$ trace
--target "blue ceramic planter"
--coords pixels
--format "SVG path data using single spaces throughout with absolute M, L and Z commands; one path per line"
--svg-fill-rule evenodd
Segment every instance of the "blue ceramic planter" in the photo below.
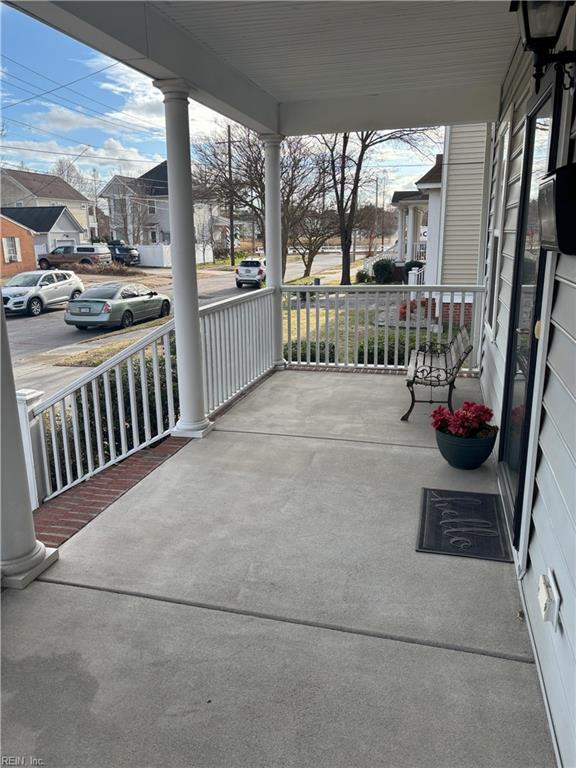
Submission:
M 451 466 L 461 469 L 475 469 L 482 465 L 489 457 L 493 449 L 497 435 L 496 431 L 493 435 L 486 437 L 467 438 L 449 434 L 436 430 L 436 434 L 437 444 L 441 454 Z

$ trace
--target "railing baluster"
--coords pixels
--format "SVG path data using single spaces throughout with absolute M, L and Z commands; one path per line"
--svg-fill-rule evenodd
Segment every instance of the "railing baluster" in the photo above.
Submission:
M 41 445 L 44 478 L 47 495 L 52 495 L 52 488 L 51 475 L 47 447 L 47 443 L 45 425 L 45 418 L 46 412 L 44 411 L 39 416 L 39 421 Z
M 311 342 L 310 335 L 311 337 L 310 320 L 310 292 L 307 291 L 305 300 L 306 318 L 306 362 L 309 366 L 310 363 L 311 351 Z
M 208 375 L 207 354 L 206 321 L 206 317 L 202 315 L 199 317 L 200 323 L 200 333 L 201 349 L 203 389 L 203 394 L 205 406 L 207 410 L 207 413 L 210 413 L 209 398 Z
M 365 304 L 364 321 L 365 325 L 364 334 L 364 349 L 363 362 L 365 368 L 368 364 L 369 340 L 369 293 L 367 290 L 364 295 L 365 297 Z
M 149 401 L 146 358 L 144 350 L 140 350 L 139 355 L 140 385 L 142 401 L 142 409 L 144 420 L 144 427 L 145 443 L 151 440 L 151 435 Z
M 60 402 L 61 435 L 64 453 L 64 460 L 66 479 L 66 485 L 70 485 L 73 480 L 69 446 L 67 422 L 67 411 L 64 397 Z
M 120 434 L 121 455 L 125 454 L 128 450 L 127 445 L 126 420 L 124 404 L 124 396 L 123 387 L 121 366 L 117 365 L 114 369 L 116 386 L 117 403 L 118 413 L 118 422 Z
M 354 332 L 353 355 L 353 363 L 354 367 L 357 367 L 359 363 L 359 331 L 360 309 L 360 293 L 355 293 L 353 297 L 354 299 Z
M 290 289 L 285 295 L 286 302 L 287 322 L 287 361 L 289 365 L 293 362 L 292 337 L 292 292 Z
M 71 407 L 72 430 L 76 465 L 76 478 L 79 479 L 83 476 L 83 465 L 81 452 L 80 431 L 78 415 L 77 398 L 77 392 L 73 392 L 70 397 Z
M 404 367 L 408 366 L 410 350 L 410 342 L 411 320 L 411 302 L 410 293 L 407 292 L 405 302 L 406 300 L 406 311 L 405 332 L 404 355 Z
M 116 460 L 116 447 L 111 397 L 111 392 L 109 371 L 106 371 L 103 375 L 107 428 L 109 451 L 109 456 L 111 461 Z
M 442 343 L 443 328 L 444 310 L 444 292 L 440 290 L 439 296 L 438 319 L 436 339 L 437 345 Z
M 168 411 L 168 428 L 172 429 L 175 424 L 174 395 L 173 390 L 173 373 L 171 355 L 170 333 L 166 333 L 163 337 L 164 356 Z
M 428 296 L 427 308 L 426 335 L 426 344 L 430 343 L 431 339 L 432 315 L 433 303 L 434 299 L 433 296 L 432 291 L 428 290 L 427 294 Z
M 136 448 L 140 444 L 139 433 L 139 426 L 134 371 L 134 362 L 132 358 L 127 359 L 127 374 L 130 408 L 130 415 L 132 435 L 132 440 L 133 448 Z
M 349 297 L 348 293 L 344 293 L 344 321 L 345 325 L 344 330 L 344 340 L 345 354 L 344 363 L 346 367 L 349 365 Z
M 321 363 L 320 346 L 320 294 L 316 291 L 315 298 L 315 364 L 317 365 Z
M 340 293 L 336 290 L 334 298 L 335 303 L 334 308 L 334 332 L 335 354 L 335 361 L 334 359 L 335 366 L 339 366 L 340 356 L 340 326 L 339 328 L 340 318 L 339 306 L 340 300 Z
M 330 353 L 329 355 L 330 340 L 330 292 L 324 293 L 325 309 L 325 327 L 324 331 L 325 343 L 325 365 L 328 366 L 330 362 Z
M 390 314 L 390 294 L 391 293 L 387 292 L 384 294 L 385 298 L 385 311 L 384 338 L 384 364 L 388 369 L 389 365 L 388 361 L 389 347 L 389 336 Z
M 99 467 L 102 467 L 105 463 L 103 445 L 103 437 L 101 417 L 99 379 L 95 379 L 91 382 L 94 411 L 94 415 L 96 434 L 97 450 Z
M 297 341 L 296 360 L 299 366 L 301 363 L 301 301 L 300 291 L 296 291 L 296 331 Z
M 394 369 L 398 368 L 399 356 L 399 347 L 400 325 L 400 315 L 401 295 L 399 291 L 394 295 L 396 296 L 395 309 L 395 332 L 394 355 Z
M 162 402 L 160 376 L 159 359 L 158 355 L 157 340 L 152 343 L 152 357 L 153 373 L 154 391 L 157 433 L 158 436 L 164 432 L 162 415 L 163 411 Z
M 50 406 L 49 411 L 49 416 L 54 465 L 56 485 L 57 490 L 62 490 L 62 477 L 59 452 L 58 447 L 58 440 L 56 426 L 56 422 L 54 410 L 54 406 Z
M 94 464 L 91 432 L 90 430 L 91 426 L 89 410 L 88 394 L 86 384 L 81 389 L 82 408 L 84 425 L 84 433 L 88 474 L 92 475 L 94 471 Z
M 420 289 L 418 289 L 415 294 L 416 298 L 415 326 L 415 349 L 418 350 L 420 346 L 420 332 L 422 312 L 422 294 Z M 408 361 L 405 362 L 406 366 L 408 366 Z
M 447 341 L 451 340 L 453 333 L 453 322 L 454 308 L 455 294 L 452 290 L 449 294 L 450 300 L 449 306 L 448 327 L 448 332 Z

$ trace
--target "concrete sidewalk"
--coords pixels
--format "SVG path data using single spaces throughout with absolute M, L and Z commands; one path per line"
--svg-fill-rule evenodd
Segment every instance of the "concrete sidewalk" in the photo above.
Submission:
M 173 766 L 229 768 L 281 766 L 337 768 L 548 768 L 554 760 L 526 628 L 518 616 L 521 605 L 511 564 L 414 552 L 422 487 L 496 491 L 492 465 L 470 473 L 453 470 L 439 457 L 428 422 L 429 407 L 420 405 L 408 424 L 398 422 L 407 398 L 402 378 L 393 376 L 287 372 L 274 375 L 218 420 L 215 432 L 186 446 L 61 547 L 59 563 L 23 593 L 4 593 L 4 753 L 43 757 L 46 766 Z M 460 399 L 480 398 L 475 380 L 461 380 L 456 391 Z

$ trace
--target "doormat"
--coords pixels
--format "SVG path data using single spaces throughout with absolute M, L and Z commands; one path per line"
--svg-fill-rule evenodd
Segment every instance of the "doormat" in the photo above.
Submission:
M 511 554 L 502 506 L 498 495 L 423 488 L 421 519 L 416 551 L 508 562 L 512 562 Z

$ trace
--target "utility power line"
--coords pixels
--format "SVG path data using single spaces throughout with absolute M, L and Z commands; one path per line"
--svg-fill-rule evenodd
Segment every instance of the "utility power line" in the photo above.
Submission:
M 92 96 L 89 96 L 68 86 L 63 84 L 59 81 L 55 80 L 47 75 L 37 71 L 30 67 L 21 63 L 10 57 L 4 54 L 0 54 L 3 58 L 20 67 L 61 87 L 65 88 L 71 92 L 85 99 L 115 111 L 118 111 L 116 107 L 101 101 Z M 152 127 L 157 128 L 154 124 L 142 119 L 146 123 Z M 127 112 L 121 111 L 122 114 L 128 114 Z
M 117 128 L 121 127 L 135 131 L 139 131 L 149 135 L 152 129 L 147 129 L 120 119 L 111 119 L 100 116 L 101 110 L 99 111 L 78 103 L 57 94 L 56 98 L 69 103 L 67 104 L 62 104 L 52 97 L 44 95 L 49 91 L 31 95 L 31 98 L 8 104 L 4 106 L 4 110 L 25 102 L 37 99 L 43 100 L 70 111 L 101 122 L 112 125 Z M 26 93 L 33 93 L 28 89 L 17 84 L 9 83 L 10 86 Z M 4 79 L 7 77 L 28 82 L 8 73 L 4 75 Z M 33 84 L 28 84 L 35 88 L 39 88 Z M 67 106 L 71 104 L 75 106 Z M 88 114 L 91 112 L 95 114 Z
M 51 89 L 46 89 L 42 94 L 37 94 L 34 98 L 38 96 L 52 93 L 64 87 L 65 88 L 68 86 L 87 79 L 116 66 L 120 63 L 118 61 L 113 63 L 93 72 L 73 80 L 65 84 L 61 84 Z M 5 109 L 16 106 L 31 100 L 33 99 L 28 98 L 4 106 Z

